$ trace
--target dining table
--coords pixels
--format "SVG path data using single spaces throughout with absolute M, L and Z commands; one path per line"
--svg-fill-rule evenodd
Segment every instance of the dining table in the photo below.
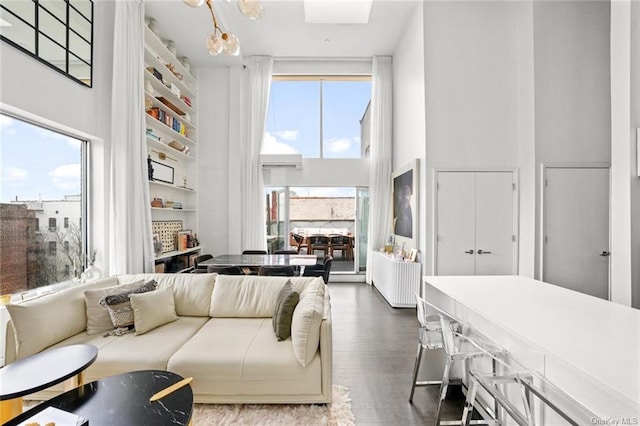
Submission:
M 211 259 L 205 261 L 199 262 L 199 265 L 206 266 L 212 265 L 219 266 L 252 267 L 267 266 L 309 266 L 317 264 L 317 257 L 314 255 L 276 254 L 224 254 L 216 256 Z

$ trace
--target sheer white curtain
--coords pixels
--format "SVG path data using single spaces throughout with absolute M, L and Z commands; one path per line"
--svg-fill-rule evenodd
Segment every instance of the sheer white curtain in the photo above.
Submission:
M 109 274 L 152 272 L 154 260 L 152 243 L 150 203 L 147 168 L 147 153 L 144 141 L 145 129 L 144 125 L 143 94 L 144 5 L 142 0 L 132 0 L 115 2 L 113 71 L 110 182 L 110 193 Z
M 371 278 L 373 251 L 382 246 L 388 238 L 391 232 L 392 214 L 391 210 L 392 190 L 391 182 L 392 162 L 392 57 L 374 56 L 372 66 L 371 132 L 370 161 L 370 214 L 368 232 L 368 248 L 366 281 L 371 284 Z
M 265 202 L 263 177 L 259 159 L 265 127 L 273 65 L 273 57 L 265 56 L 248 57 L 247 74 L 245 82 L 244 99 L 243 135 L 241 145 L 242 158 L 241 169 L 241 203 L 242 233 L 241 237 L 242 249 L 267 249 L 266 241 Z

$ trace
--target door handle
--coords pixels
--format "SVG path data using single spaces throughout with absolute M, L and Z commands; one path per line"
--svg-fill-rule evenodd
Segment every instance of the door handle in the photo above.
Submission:
M 600 256 L 606 257 L 611 255 L 612 254 L 608 251 L 602 251 L 600 254 Z
M 467 254 L 474 254 L 474 250 L 469 250 L 464 252 Z
M 493 252 L 489 251 L 484 251 L 481 249 L 480 249 L 476 252 L 479 254 L 490 254 Z

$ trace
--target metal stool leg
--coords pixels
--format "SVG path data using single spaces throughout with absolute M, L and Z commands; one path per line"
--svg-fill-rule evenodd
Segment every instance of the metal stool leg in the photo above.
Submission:
M 475 400 L 477 391 L 477 382 L 473 379 L 470 380 L 470 385 L 467 392 L 467 396 L 465 401 L 464 408 L 461 420 L 461 425 L 468 426 L 471 424 L 471 420 L 473 415 L 474 407 Z
M 421 343 L 418 343 L 418 347 L 416 357 L 416 359 L 413 371 L 413 378 L 411 390 L 409 400 L 409 402 L 412 402 L 415 389 L 415 388 L 417 384 L 417 379 L 419 368 L 421 361 L 423 351 L 423 347 Z
M 451 358 L 447 357 L 444 369 L 444 372 L 442 382 L 440 389 L 440 393 L 436 411 L 435 421 L 435 425 L 438 426 L 440 425 L 441 410 L 443 402 L 446 397 L 449 380 L 449 377 L 451 365 Z

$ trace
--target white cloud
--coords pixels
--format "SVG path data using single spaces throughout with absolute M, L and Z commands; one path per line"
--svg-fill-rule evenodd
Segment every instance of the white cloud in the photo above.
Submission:
M 295 130 L 285 130 L 283 131 L 278 131 L 276 132 L 276 136 L 282 139 L 286 140 L 293 141 L 297 140 L 299 133 L 299 131 Z
M 325 142 L 325 145 L 328 151 L 332 153 L 342 153 L 348 151 L 351 147 L 353 142 L 351 138 L 334 138 L 336 139 L 331 139 Z
M 268 132 L 265 132 L 263 142 L 261 153 L 264 154 L 295 154 L 299 152 L 296 149 L 284 143 L 279 142 L 275 137 Z
M 52 179 L 53 183 L 58 189 L 71 193 L 78 193 L 80 190 L 80 183 L 81 169 L 80 164 L 70 164 L 62 165 L 48 173 Z
M 24 182 L 28 179 L 28 175 L 27 170 L 16 167 L 8 167 L 3 169 L 2 177 L 5 183 L 17 183 Z

